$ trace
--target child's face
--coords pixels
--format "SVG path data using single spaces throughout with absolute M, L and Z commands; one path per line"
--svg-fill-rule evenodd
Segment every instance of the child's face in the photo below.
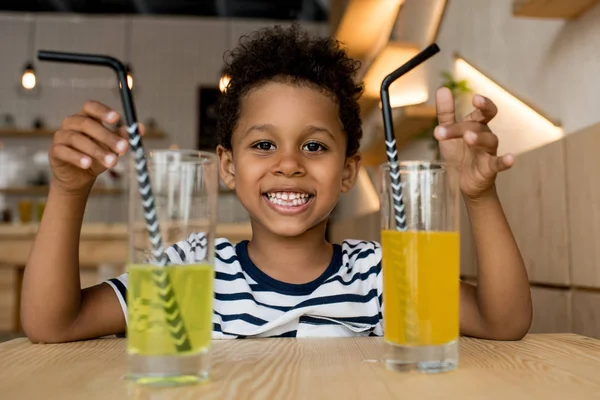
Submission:
M 240 117 L 232 136 L 232 152 L 219 148 L 222 178 L 229 187 L 235 189 L 241 202 L 250 214 L 253 220 L 271 232 L 281 236 L 298 236 L 310 229 L 326 224 L 327 218 L 337 202 L 340 194 L 351 189 L 355 182 L 360 163 L 360 155 L 346 157 L 346 136 L 340 120 L 336 103 L 316 89 L 275 82 L 270 82 L 252 91 L 242 99 Z

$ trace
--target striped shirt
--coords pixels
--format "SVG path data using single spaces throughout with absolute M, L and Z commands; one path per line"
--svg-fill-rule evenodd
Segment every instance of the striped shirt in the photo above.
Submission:
M 356 336 L 382 336 L 382 297 L 381 248 L 378 243 L 356 240 L 344 240 L 341 245 L 335 244 L 332 259 L 325 271 L 316 280 L 303 284 L 289 284 L 272 278 L 260 270 L 250 259 L 247 249 L 248 240 L 234 245 L 225 238 L 215 240 L 215 270 L 213 316 L 213 339 L 223 339 L 253 337 L 333 337 Z M 192 263 L 205 259 L 207 238 L 202 234 L 193 234 L 186 240 L 173 245 L 166 250 L 170 261 L 177 264 Z M 127 272 L 106 282 L 115 290 L 127 321 Z

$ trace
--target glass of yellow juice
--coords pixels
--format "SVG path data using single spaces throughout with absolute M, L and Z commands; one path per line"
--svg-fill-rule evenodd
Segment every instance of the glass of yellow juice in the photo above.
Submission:
M 419 161 L 400 162 L 394 174 L 400 179 L 400 192 L 394 190 L 389 164 L 380 165 L 380 196 L 383 291 L 383 321 L 386 350 L 385 361 L 388 368 L 395 370 L 418 370 L 424 372 L 441 372 L 455 369 L 458 365 L 459 313 L 459 251 L 460 247 L 459 224 L 459 195 L 458 174 L 455 168 L 441 162 Z
M 166 386 L 202 382 L 209 378 L 213 307 L 214 253 L 218 192 L 218 162 L 215 154 L 193 150 L 154 150 L 146 155 L 153 207 L 147 193 L 142 193 L 138 184 L 139 175 L 136 171 L 134 158 L 129 161 L 129 261 L 127 267 L 127 348 L 129 362 L 128 378 L 138 383 L 156 386 Z M 166 265 L 160 263 L 152 252 L 158 236 L 149 234 L 151 230 L 147 224 L 148 216 L 155 215 L 162 245 L 168 260 Z

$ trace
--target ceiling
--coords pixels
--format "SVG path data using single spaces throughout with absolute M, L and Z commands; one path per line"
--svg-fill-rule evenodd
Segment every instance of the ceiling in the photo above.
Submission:
M 328 6 L 329 0 L 0 0 L 0 11 L 77 13 L 86 14 L 135 14 L 158 15 L 178 15 L 231 18 L 247 18 L 306 21 L 326 21 L 328 17 Z

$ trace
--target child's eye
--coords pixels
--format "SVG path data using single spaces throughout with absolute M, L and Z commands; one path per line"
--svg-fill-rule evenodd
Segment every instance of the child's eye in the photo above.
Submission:
M 317 142 L 309 142 L 303 146 L 303 150 L 311 152 L 315 152 L 327 150 L 323 145 Z
M 274 149 L 274 145 L 270 142 L 266 141 L 262 141 L 260 142 L 254 143 L 252 147 L 261 150 L 265 151 L 269 151 Z

